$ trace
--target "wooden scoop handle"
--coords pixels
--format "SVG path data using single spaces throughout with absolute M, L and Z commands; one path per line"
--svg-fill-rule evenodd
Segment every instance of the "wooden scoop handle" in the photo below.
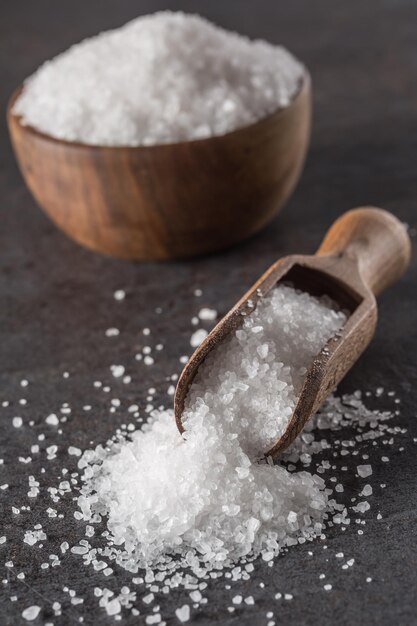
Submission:
M 320 256 L 333 256 L 356 261 L 362 279 L 376 296 L 401 276 L 407 267 L 410 259 L 411 247 L 410 240 L 405 226 L 391 213 L 381 209 L 372 207 L 360 207 L 346 212 L 336 220 L 328 231 L 316 254 Z

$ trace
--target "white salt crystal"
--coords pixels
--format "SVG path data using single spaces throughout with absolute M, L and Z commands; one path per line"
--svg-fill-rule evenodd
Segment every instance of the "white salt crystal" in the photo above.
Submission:
M 200 591 L 196 590 L 189 593 L 190 597 L 191 598 L 193 602 L 198 603 L 201 601 L 202 597 L 202 595 Z
M 360 502 L 355 506 L 351 509 L 357 512 L 363 513 L 370 509 L 370 506 L 368 502 L 366 501 L 362 501 L 364 502 Z
M 256 121 L 289 104 L 299 89 L 304 70 L 300 63 L 285 49 L 259 40 L 251 42 L 248 38 L 226 31 L 197 16 L 180 13 L 162 12 L 138 18 L 120 28 L 86 40 L 41 66 L 37 72 L 25 82 L 24 88 L 14 107 L 14 112 L 23 116 L 23 122 L 55 137 L 92 144 L 111 145 L 145 145 L 194 139 L 223 134 Z M 126 292 L 121 289 L 114 292 L 115 300 L 123 300 Z
M 190 609 L 189 605 L 184 604 L 182 607 L 178 608 L 175 610 L 175 614 L 180 622 L 184 623 L 185 622 L 189 621 L 190 617 Z
M 118 336 L 120 333 L 119 329 L 115 328 L 116 327 L 112 327 L 107 329 L 106 328 L 105 335 L 108 337 Z
M 198 347 L 206 337 L 207 337 L 208 333 L 207 331 L 203 329 L 199 329 L 192 334 L 190 341 L 191 346 L 194 347 Z
M 17 417 L 13 417 L 12 422 L 13 427 L 18 428 L 22 427 L 23 421 L 21 417 L 15 416 Z
M 74 456 L 81 456 L 82 451 L 77 447 L 73 446 L 69 446 L 68 449 L 68 454 Z
M 122 365 L 111 365 L 110 368 L 112 375 L 116 378 L 122 377 L 124 375 L 125 371 L 125 367 Z
M 105 606 L 106 611 L 108 615 L 115 615 L 121 612 L 121 605 L 118 599 L 116 598 L 107 603 Z
M 47 539 L 47 536 L 44 531 L 37 529 L 39 530 L 27 531 L 25 532 L 24 539 L 23 541 L 29 545 L 35 545 L 38 541 L 42 541 Z
M 144 603 L 149 604 L 154 600 L 154 595 L 155 594 L 151 593 L 143 597 L 142 600 Z
M 41 607 L 40 607 L 36 605 L 32 605 L 23 610 L 22 615 L 23 618 L 28 621 L 32 621 L 36 619 L 40 613 Z
M 217 316 L 217 312 L 216 310 L 204 307 L 199 311 L 198 316 L 201 320 L 206 321 L 211 321 L 215 320 Z
M 358 475 L 362 478 L 365 478 L 371 475 L 372 475 L 372 469 L 371 465 L 358 465 L 357 468 Z
M 45 422 L 49 425 L 55 426 L 59 424 L 59 420 L 56 414 L 50 414 L 45 418 Z
M 114 291 L 114 299 L 118 301 L 120 301 L 124 300 L 126 296 L 126 292 L 122 289 L 121 289 Z M 62 55 L 61 56 L 62 58 Z

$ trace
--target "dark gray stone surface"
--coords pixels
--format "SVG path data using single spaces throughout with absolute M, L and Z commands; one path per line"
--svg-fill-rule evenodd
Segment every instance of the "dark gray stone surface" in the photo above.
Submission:
M 244 0 L 183 2 L 74 0 L 24 2 L 16 0 L 0 6 L 0 105 L 4 113 L 9 93 L 39 64 L 81 38 L 121 24 L 139 14 L 166 7 L 198 11 L 226 27 L 285 44 L 304 60 L 312 72 L 315 101 L 314 127 L 310 153 L 300 185 L 283 212 L 261 235 L 227 253 L 188 262 L 167 264 L 130 263 L 97 256 L 68 241 L 37 208 L 21 180 L 10 149 L 3 113 L 0 123 L 0 402 L 10 401 L 10 407 L 0 407 L 0 484 L 9 483 L 9 488 L 0 492 L 0 534 L 9 538 L 0 548 L 0 567 L 7 582 L 0 585 L 0 625 L 20 625 L 22 608 L 34 603 L 43 606 L 37 623 L 75 624 L 82 615 L 86 624 L 112 624 L 91 593 L 95 585 L 117 590 L 130 579 L 119 569 L 109 580 L 80 565 L 79 557 L 66 554 L 60 567 L 41 571 L 40 567 L 66 538 L 70 543 L 83 535 L 82 526 L 74 520 L 72 500 L 65 501 L 66 519 L 59 525 L 43 513 L 51 503 L 43 488 L 35 501 L 27 497 L 29 475 L 41 476 L 41 487 L 55 483 L 61 467 L 75 468 L 75 458 L 66 456 L 67 445 L 86 446 L 105 441 L 126 418 L 125 408 L 132 402 L 144 403 L 147 387 L 156 385 L 159 401 L 167 403 L 165 376 L 180 370 L 179 355 L 189 352 L 190 320 L 203 304 L 225 312 L 262 271 L 278 257 L 291 252 L 313 252 L 328 225 L 341 212 L 353 206 L 368 203 L 384 206 L 416 228 L 417 60 L 415 37 L 417 6 L 413 0 L 350 2 L 296 0 L 290 3 Z M 272 571 L 260 563 L 252 580 L 226 591 L 223 581 L 209 584 L 207 607 L 192 613 L 192 623 L 204 626 L 217 623 L 240 626 L 266 625 L 266 611 L 274 611 L 277 625 L 345 624 L 396 625 L 417 624 L 416 483 L 416 348 L 417 267 L 414 250 L 411 270 L 397 285 L 381 297 L 379 329 L 369 349 L 341 386 L 344 390 L 394 388 L 402 399 L 401 416 L 395 423 L 409 429 L 390 451 L 381 443 L 371 450 L 374 494 L 362 537 L 354 524 L 344 532 L 330 528 L 326 541 L 293 549 L 278 559 Z M 154 366 L 146 369 L 134 360 L 135 351 L 146 342 L 140 331 L 148 325 L 152 330 L 151 342 L 163 341 L 165 348 Z M 41 448 L 58 442 L 57 460 L 47 462 L 44 455 L 34 455 L 31 464 L 20 463 L 40 433 L 46 433 Z M 67 401 L 73 409 L 61 437 L 43 423 L 46 415 L 58 410 Z M 23 532 L 42 522 L 49 538 L 47 550 L 22 544 Z M 160 600 L 162 614 L 169 624 L 178 623 L 172 612 L 189 598 L 180 590 Z M 110 379 L 109 364 L 123 362 L 132 378 L 130 386 Z M 254 595 L 257 605 L 226 612 L 233 594 Z M 357 493 L 361 485 L 351 469 L 343 478 L 348 494 Z M 355 566 L 344 572 L 335 556 L 338 551 L 355 560 Z M 65 585 L 84 598 L 84 604 L 71 606 Z M 123 406 L 113 415 L 108 409 L 110 397 L 121 397 Z M 283 603 L 274 600 L 275 591 L 291 592 L 295 599 Z M 57 600 L 63 603 L 63 616 L 53 618 L 50 604 Z M 110 395 L 93 388 L 94 379 L 110 383 Z M 111 294 L 118 288 L 127 289 L 127 300 L 117 303 Z M 111 325 L 121 329 L 120 337 L 106 338 L 103 331 Z M 15 414 L 23 417 L 24 427 L 15 430 L 10 423 Z M 11 506 L 31 505 L 32 511 L 13 515 Z M 123 623 L 144 625 L 144 618 L 129 618 Z M 195 287 L 204 289 L 201 300 L 192 295 Z M 322 591 L 326 580 L 334 585 L 331 593 Z M 80 409 L 88 402 L 94 406 L 89 414 Z M 379 461 L 383 452 L 391 458 L 389 464 Z M 25 581 L 15 579 L 20 570 L 26 573 Z M 8 559 L 14 562 L 14 568 L 2 568 Z M 25 377 L 30 383 L 26 389 L 19 385 Z

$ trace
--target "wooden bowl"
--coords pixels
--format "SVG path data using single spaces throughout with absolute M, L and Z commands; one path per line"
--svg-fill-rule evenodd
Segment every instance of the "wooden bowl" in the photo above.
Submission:
M 290 105 L 253 124 L 221 136 L 177 143 L 142 147 L 118 147 L 96 146 L 56 139 L 22 123 L 12 109 L 22 87 L 14 93 L 8 104 L 7 117 L 12 144 L 23 176 L 35 199 L 59 228 L 76 241 L 94 250 L 119 257 L 143 259 L 170 259 L 193 256 L 226 248 L 256 233 L 276 215 L 297 182 L 305 156 L 309 139 L 311 99 L 310 77 L 306 72 L 297 94 Z

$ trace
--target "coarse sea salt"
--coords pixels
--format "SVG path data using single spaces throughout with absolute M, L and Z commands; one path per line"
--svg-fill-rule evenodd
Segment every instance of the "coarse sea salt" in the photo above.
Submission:
M 25 83 L 23 91 L 15 103 L 14 112 L 22 116 L 22 121 L 54 137 L 96 145 L 147 145 L 188 140 L 220 135 L 252 123 L 289 104 L 299 90 L 304 71 L 303 66 L 285 49 L 260 40 L 252 41 L 245 37 L 219 28 L 199 16 L 166 11 L 138 18 L 116 30 L 106 32 L 78 44 L 43 65 Z M 115 292 L 116 299 L 124 299 L 123 289 Z
M 31 621 L 35 620 L 38 616 L 40 612 L 41 608 L 37 605 L 32 605 L 23 610 L 22 615 L 23 618 L 27 621 Z
M 84 483 L 77 501 L 85 520 L 94 524 L 106 516 L 111 539 L 106 554 L 131 571 L 154 567 L 172 572 L 180 568 L 189 568 L 196 577 L 229 567 L 242 558 L 253 558 L 261 554 L 268 563 L 285 547 L 321 534 L 329 507 L 324 480 L 307 472 L 291 473 L 283 466 L 258 461 L 259 457 L 283 431 L 292 413 L 308 368 L 316 355 L 347 319 L 343 312 L 335 310 L 327 298 L 318 299 L 282 284 L 262 300 L 233 336 L 215 350 L 202 366 L 187 398 L 184 414 L 185 438 L 179 434 L 171 411 L 152 411 L 150 422 L 131 435 L 131 441 L 119 441 L 109 448 L 86 451 L 79 463 Z
M 33 434 L 39 442 L 30 446 L 31 453 L 35 455 L 29 468 L 29 506 L 11 507 L 11 516 L 21 515 L 20 523 L 11 525 L 7 537 L 0 537 L 0 547 L 7 569 L 20 580 L 26 579 L 29 588 L 34 573 L 33 568 L 25 573 L 8 557 L 7 545 L 12 549 L 19 535 L 29 563 L 35 551 L 44 557 L 36 562 L 43 576 L 52 580 L 59 565 L 63 582 L 70 582 L 64 571 L 68 560 L 81 560 L 84 567 L 94 569 L 95 575 L 82 580 L 95 580 L 75 590 L 65 586 L 55 591 L 52 606 L 55 617 L 62 614 L 61 605 L 69 602 L 79 610 L 79 621 L 88 620 L 93 592 L 101 611 L 114 613 L 110 619 L 119 621 L 130 614 L 149 624 L 164 624 L 178 619 L 173 612 L 187 600 L 184 596 L 172 607 L 172 600 L 179 585 L 185 587 L 189 592 L 190 619 L 199 618 L 200 607 L 209 602 L 215 589 L 219 587 L 231 592 L 222 607 L 216 605 L 220 615 L 254 610 L 249 606 L 258 599 L 249 594 L 258 587 L 268 593 L 268 584 L 260 582 L 249 587 L 252 573 L 257 566 L 259 576 L 267 576 L 279 551 L 306 542 L 315 537 L 336 539 L 338 533 L 357 534 L 359 540 L 372 530 L 367 520 L 382 520 L 382 515 L 376 511 L 369 514 L 374 498 L 375 488 L 385 489 L 389 485 L 361 475 L 371 475 L 375 463 L 381 463 L 381 452 L 389 449 L 392 453 L 394 440 L 408 430 L 397 423 L 387 423 L 400 414 L 394 392 L 380 393 L 380 388 L 337 396 L 331 395 L 317 415 L 310 420 L 280 462 L 281 469 L 295 477 L 318 475 L 326 507 L 313 519 L 303 515 L 301 532 L 288 536 L 283 522 L 293 527 L 300 521 L 298 505 L 306 500 L 305 490 L 295 493 L 296 505 L 276 524 L 283 532 L 278 553 L 268 546 L 259 550 L 264 562 L 255 560 L 256 549 L 241 558 L 235 556 L 214 566 L 211 560 L 212 554 L 202 554 L 184 542 L 175 552 L 163 551 L 157 561 L 149 561 L 139 574 L 129 574 L 140 567 L 134 551 L 129 554 L 124 543 L 116 544 L 108 523 L 108 507 L 106 501 L 93 503 L 94 491 L 88 492 L 87 482 L 94 477 L 99 465 L 130 444 L 130 438 L 136 427 L 153 414 L 145 430 L 151 430 L 163 410 L 160 404 L 168 382 L 177 381 L 179 376 L 166 371 L 158 382 L 155 378 L 142 389 L 144 397 L 136 403 L 109 395 L 104 399 L 110 411 L 117 411 L 119 420 L 112 440 L 92 453 L 96 458 L 75 473 L 74 466 L 80 460 L 81 450 L 68 443 L 60 446 L 62 454 L 68 450 L 69 456 L 58 455 L 58 445 L 52 445 L 62 429 L 47 429 L 47 434 Z M 333 575 L 330 557 L 334 559 L 335 567 L 349 574 L 355 559 L 331 545 L 316 544 L 314 553 L 309 544 L 300 550 L 312 557 L 322 548 L 327 551 L 330 570 L 318 578 L 324 583 L 332 582 Z M 102 391 L 109 390 L 109 364 L 119 361 L 113 357 L 99 377 L 103 381 L 95 385 L 84 409 L 102 411 Z M 80 487 L 94 509 L 94 520 L 85 522 L 85 514 L 75 508 Z M 143 335 L 149 335 L 149 346 L 143 349 L 143 355 L 159 349 L 158 327 L 143 330 Z M 19 601 L 19 614 L 34 600 L 22 590 L 19 596 L 9 595 L 11 602 Z M 59 409 L 61 426 L 65 429 L 66 415 L 78 409 L 64 401 Z M 45 461 L 56 467 L 63 460 L 69 467 L 61 466 L 61 478 L 48 471 Z M 282 601 L 291 600 L 293 594 L 282 589 L 274 597 Z M 249 477 L 240 480 L 250 480 L 257 455 L 247 453 L 250 463 Z M 204 524 L 199 519 L 196 531 L 201 527 L 205 533 L 213 518 L 209 514 Z M 260 532 L 272 538 L 271 528 L 262 521 Z M 173 428 L 172 445 L 184 446 Z M 9 486 L 6 482 L 1 488 L 14 493 L 15 480 Z M 46 508 L 43 493 L 48 494 L 54 504 Z M 24 419 L 28 430 L 35 426 L 35 419 Z M 11 580 L 3 579 L 3 585 L 13 594 Z M 369 397 L 372 410 L 363 404 L 362 397 Z M 232 497 L 231 513 L 240 516 Z M 78 540 L 74 545 L 74 517 L 76 521 Z M 169 606 L 164 601 L 170 591 L 174 592 Z M 19 455 L 19 470 L 28 460 Z M 13 406 L 17 398 L 11 398 L 4 407 Z M 310 536 L 306 532 L 309 523 L 315 530 Z M 371 581 L 368 571 L 363 571 L 359 574 Z M 21 435 L 18 429 L 14 434 L 17 444 Z M 115 387 L 122 384 L 124 377 L 113 383 Z M 133 444 L 129 449 L 134 455 L 138 451 Z M 229 480 L 229 468 L 225 468 L 224 477 Z M 233 603 L 232 598 L 240 598 L 240 605 Z M 77 378 L 68 382 L 76 388 Z M 273 611 L 267 611 L 266 618 L 273 617 Z M 187 507 L 188 500 L 183 499 L 183 508 Z M 224 525 L 222 511 L 218 519 Z M 260 501 L 269 485 L 264 486 Z M 207 598 L 200 595 L 207 588 Z M 270 619 L 266 624 L 273 626 L 274 620 Z M 196 486 L 201 490 L 201 483 L 197 479 Z M 126 584 L 135 585 L 132 592 Z M 196 568 L 196 552 L 200 561 Z M 135 344 L 132 356 L 139 349 Z M 43 406 L 39 415 L 46 414 Z M 398 453 L 405 448 L 396 446 Z M 321 586 L 322 594 L 329 593 Z M 162 462 L 158 456 L 153 462 Z M 354 568 L 358 574 L 359 562 Z M 309 472 L 299 472 L 302 467 Z

